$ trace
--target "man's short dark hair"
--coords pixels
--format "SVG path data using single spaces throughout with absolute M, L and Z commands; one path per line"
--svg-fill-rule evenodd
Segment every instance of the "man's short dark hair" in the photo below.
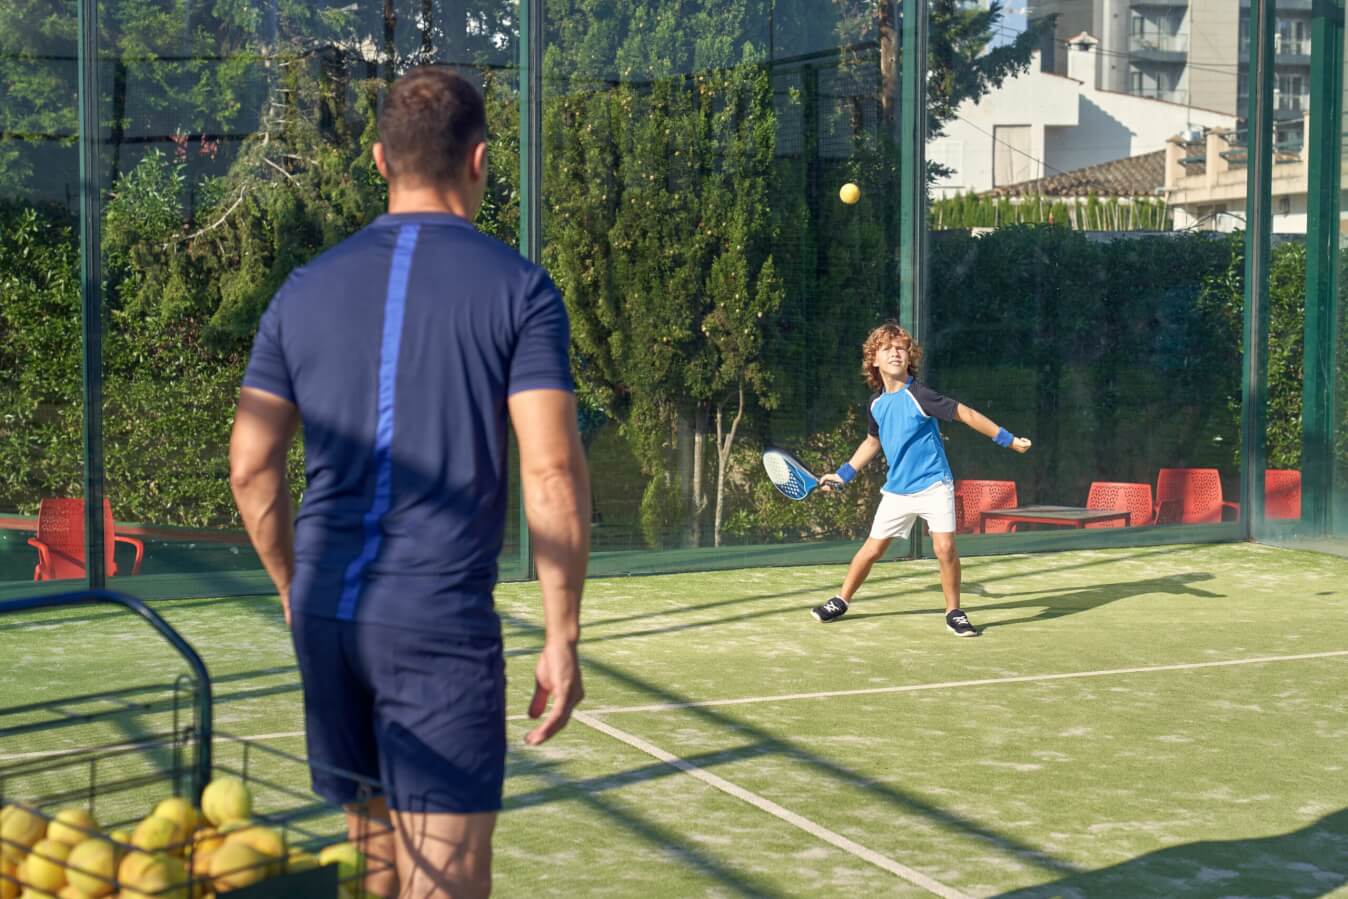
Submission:
M 450 69 L 439 66 L 423 66 L 411 70 L 398 79 L 389 90 L 378 116 L 378 128 L 391 180 L 432 185 L 448 183 L 457 178 L 471 149 L 485 138 L 486 126 L 484 102 L 476 87 Z

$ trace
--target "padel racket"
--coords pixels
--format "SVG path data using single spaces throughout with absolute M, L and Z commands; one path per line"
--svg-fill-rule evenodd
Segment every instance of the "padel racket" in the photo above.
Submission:
M 770 480 L 781 493 L 790 499 L 799 501 L 804 499 L 820 485 L 819 480 L 792 455 L 779 449 L 769 449 L 763 453 L 763 464 Z

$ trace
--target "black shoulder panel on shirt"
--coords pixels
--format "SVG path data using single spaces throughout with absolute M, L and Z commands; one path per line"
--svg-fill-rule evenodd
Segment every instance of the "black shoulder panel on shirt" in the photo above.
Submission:
M 913 397 L 924 412 L 928 415 L 944 421 L 950 421 L 955 419 L 959 403 L 955 399 L 944 396 L 927 386 L 914 380 L 910 383 L 909 388 Z

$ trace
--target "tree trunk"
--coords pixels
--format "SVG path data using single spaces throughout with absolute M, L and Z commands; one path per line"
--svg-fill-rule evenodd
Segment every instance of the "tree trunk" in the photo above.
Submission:
M 690 499 L 690 517 L 688 531 L 691 546 L 701 546 L 701 516 L 707 505 L 704 482 L 705 458 L 705 447 L 707 432 L 707 407 L 705 403 L 699 403 L 694 414 L 693 425 L 692 465 Z
M 686 503 L 691 503 L 693 479 L 694 431 L 693 418 L 696 410 L 691 411 L 686 407 L 680 407 L 676 413 L 675 446 L 675 475 L 681 499 Z M 683 508 L 683 533 L 680 543 L 684 545 L 691 545 L 693 538 L 691 527 L 691 517 L 685 504 Z
M 383 62 L 385 66 L 384 79 L 391 84 L 396 77 L 396 32 L 397 14 L 393 0 L 384 0 L 383 7 Z
M 427 64 L 433 62 L 435 57 L 434 44 L 434 30 L 435 26 L 434 5 L 434 0 L 422 0 L 419 27 L 421 32 L 420 63 Z
M 742 381 L 738 388 L 738 402 L 736 414 L 727 433 L 723 429 L 723 410 L 718 404 L 716 412 L 716 434 L 718 458 L 718 464 L 713 544 L 718 548 L 721 544 L 721 531 L 723 519 L 726 477 L 737 429 L 744 413 L 744 389 Z
M 899 118 L 899 83 L 900 43 L 894 3 L 890 0 L 883 0 L 878 5 L 878 27 L 880 52 L 881 98 L 883 121 L 889 134 L 898 142 L 900 137 L 901 125 Z

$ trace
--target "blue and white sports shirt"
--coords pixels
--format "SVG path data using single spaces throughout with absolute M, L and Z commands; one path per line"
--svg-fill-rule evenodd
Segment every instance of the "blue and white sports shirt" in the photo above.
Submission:
M 899 494 L 916 493 L 942 481 L 953 482 L 953 475 L 945 452 L 937 420 L 955 420 L 958 402 L 940 394 L 910 377 L 905 386 L 894 392 L 875 394 L 869 404 L 868 434 L 879 438 L 889 469 L 883 492 Z
M 562 298 L 543 269 L 448 212 L 386 215 L 290 275 L 263 315 L 243 384 L 284 398 L 297 406 L 302 421 L 307 486 L 296 520 L 296 569 L 291 608 L 309 615 L 457 633 L 500 633 L 491 598 L 503 539 L 507 498 L 507 396 L 534 388 L 573 389 L 568 357 L 568 322 Z

